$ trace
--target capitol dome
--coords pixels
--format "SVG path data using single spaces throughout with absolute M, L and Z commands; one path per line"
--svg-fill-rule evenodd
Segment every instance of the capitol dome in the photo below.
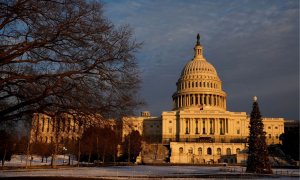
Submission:
M 222 89 L 222 83 L 219 77 L 215 68 L 207 61 L 203 55 L 203 48 L 200 42 L 200 38 L 199 33 L 197 37 L 197 42 L 194 49 L 194 58 L 186 64 L 183 70 L 182 69 L 181 75 L 176 84 L 177 86 L 177 91 L 172 95 L 174 106 L 174 110 L 178 109 L 195 108 L 205 109 L 226 110 L 226 93 Z

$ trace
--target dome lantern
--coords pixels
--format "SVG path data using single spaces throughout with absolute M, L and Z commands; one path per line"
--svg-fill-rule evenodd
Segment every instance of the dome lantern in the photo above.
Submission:
M 194 50 L 194 59 L 197 60 L 204 60 L 203 56 L 202 47 L 200 43 L 200 36 L 198 32 L 197 36 L 197 40 Z

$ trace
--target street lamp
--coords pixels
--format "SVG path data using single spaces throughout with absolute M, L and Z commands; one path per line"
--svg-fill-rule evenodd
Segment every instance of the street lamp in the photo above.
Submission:
M 65 162 L 65 153 L 67 150 L 67 148 L 65 147 L 63 147 L 63 155 L 64 153 L 63 160 L 63 165 Z

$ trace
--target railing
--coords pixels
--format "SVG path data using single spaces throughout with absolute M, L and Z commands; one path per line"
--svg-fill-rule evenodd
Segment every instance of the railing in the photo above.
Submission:
M 167 139 L 167 138 L 162 140 L 163 143 L 166 144 L 170 143 L 171 142 L 191 142 L 214 143 L 247 143 L 247 138 L 228 137 L 224 138 L 219 138 L 205 137 L 202 137 L 198 138 L 181 138 L 178 140 L 177 140 L 174 138 Z

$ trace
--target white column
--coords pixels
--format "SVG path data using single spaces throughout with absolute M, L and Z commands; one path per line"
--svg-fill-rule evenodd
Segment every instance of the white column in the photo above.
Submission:
M 209 125 L 210 127 L 209 122 L 209 118 L 206 118 L 206 134 L 209 134 L 210 132 Z
M 193 94 L 193 105 L 196 105 L 196 96 L 197 95 Z
M 200 118 L 198 120 L 198 125 L 199 129 L 198 130 L 199 134 L 203 134 L 202 130 L 203 128 L 203 120 L 204 119 Z
M 215 131 L 215 126 L 214 121 L 215 121 L 213 117 L 212 119 L 212 131 L 213 135 Z
M 219 119 L 217 117 L 215 120 L 216 127 L 214 128 L 216 128 L 216 132 L 215 132 L 218 136 L 220 134 L 219 131 Z

